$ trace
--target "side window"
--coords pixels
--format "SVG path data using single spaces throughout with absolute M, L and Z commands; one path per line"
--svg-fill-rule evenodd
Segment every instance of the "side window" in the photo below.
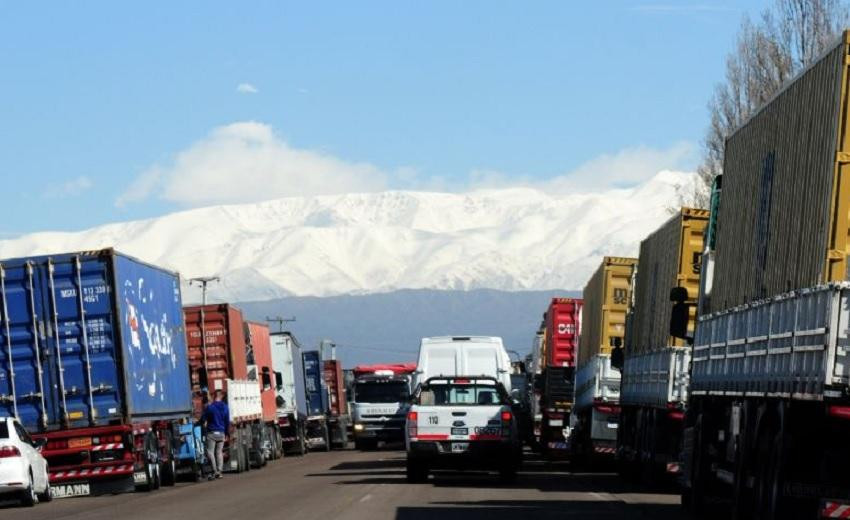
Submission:
M 32 445 L 33 443 L 32 439 L 23 427 L 17 422 L 15 421 L 14 426 L 18 436 L 22 442 Z

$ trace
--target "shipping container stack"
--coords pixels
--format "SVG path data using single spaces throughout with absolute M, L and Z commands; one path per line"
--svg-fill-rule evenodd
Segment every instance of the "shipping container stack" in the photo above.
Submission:
M 59 497 L 155 489 L 161 485 L 173 485 L 181 471 L 198 477 L 203 455 L 200 447 L 200 432 L 191 425 L 192 408 L 179 276 L 110 249 L 0 261 L 0 294 L 3 310 L 0 344 L 4 345 L 0 366 L 0 415 L 16 416 L 35 438 L 47 443 L 41 453 L 48 461 L 53 496 Z
M 534 428 L 539 434 L 539 448 L 549 458 L 555 459 L 566 458 L 569 454 L 569 446 L 570 422 L 574 399 L 574 383 L 576 356 L 581 324 L 582 300 L 573 298 L 553 298 L 545 314 L 541 325 L 542 339 L 539 343 L 539 350 L 537 354 L 539 374 L 534 374 L 534 391 L 539 400 L 534 411 L 539 414 L 539 422 L 535 422 Z
M 630 299 L 632 275 L 637 258 L 605 257 L 584 288 L 582 297 L 584 302 L 576 378 L 576 395 L 571 446 L 573 459 L 591 465 L 600 462 L 612 461 L 615 453 L 619 420 L 620 370 L 612 366 L 611 350 L 622 347 L 625 334 L 626 316 Z
M 225 448 L 225 467 L 236 472 L 248 471 L 254 466 L 259 466 L 263 463 L 257 455 L 263 451 L 257 446 L 255 432 L 257 423 L 262 422 L 263 412 L 260 387 L 257 381 L 248 379 L 248 356 L 244 321 L 241 310 L 229 304 L 211 304 L 204 306 L 188 306 L 184 308 L 191 371 L 192 395 L 195 421 L 199 420 L 205 407 L 210 401 L 215 391 L 222 390 L 225 394 L 231 417 L 230 431 Z

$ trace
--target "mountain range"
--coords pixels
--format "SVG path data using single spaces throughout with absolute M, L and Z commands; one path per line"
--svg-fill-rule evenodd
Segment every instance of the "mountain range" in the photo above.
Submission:
M 76 232 L 40 232 L 0 241 L 0 258 L 5 258 L 112 247 L 141 259 L 180 272 L 184 279 L 217 274 L 222 281 L 210 286 L 210 300 L 250 302 L 295 297 L 387 293 L 404 289 L 530 291 L 581 290 L 603 255 L 636 256 L 639 242 L 668 218 L 679 192 L 694 182 L 695 175 L 664 170 L 640 185 L 598 193 L 554 193 L 530 187 L 478 190 L 466 193 L 402 191 L 286 198 L 251 204 L 225 205 L 186 210 L 151 219 L 114 223 Z M 184 301 L 199 301 L 198 290 L 184 289 Z

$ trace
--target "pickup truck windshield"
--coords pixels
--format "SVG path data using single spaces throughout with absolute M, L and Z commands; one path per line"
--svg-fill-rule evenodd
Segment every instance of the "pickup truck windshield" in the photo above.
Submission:
M 501 405 L 502 401 L 496 388 L 491 385 L 459 384 L 432 384 L 422 390 L 419 401 L 421 405 L 430 406 L 473 405 Z
M 374 381 L 370 382 L 355 383 L 354 396 L 355 403 L 395 403 L 407 401 L 409 397 L 408 385 L 402 381 L 392 382 L 385 382 Z

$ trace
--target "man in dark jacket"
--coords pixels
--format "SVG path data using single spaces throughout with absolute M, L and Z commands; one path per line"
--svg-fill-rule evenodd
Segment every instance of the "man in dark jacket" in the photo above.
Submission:
M 207 456 L 214 472 L 208 476 L 209 480 L 222 477 L 223 463 L 223 449 L 227 436 L 230 420 L 228 405 L 224 401 L 224 392 L 220 390 L 216 390 L 214 394 L 214 400 L 206 408 L 201 419 L 206 426 L 207 431 L 206 438 L 206 446 Z

